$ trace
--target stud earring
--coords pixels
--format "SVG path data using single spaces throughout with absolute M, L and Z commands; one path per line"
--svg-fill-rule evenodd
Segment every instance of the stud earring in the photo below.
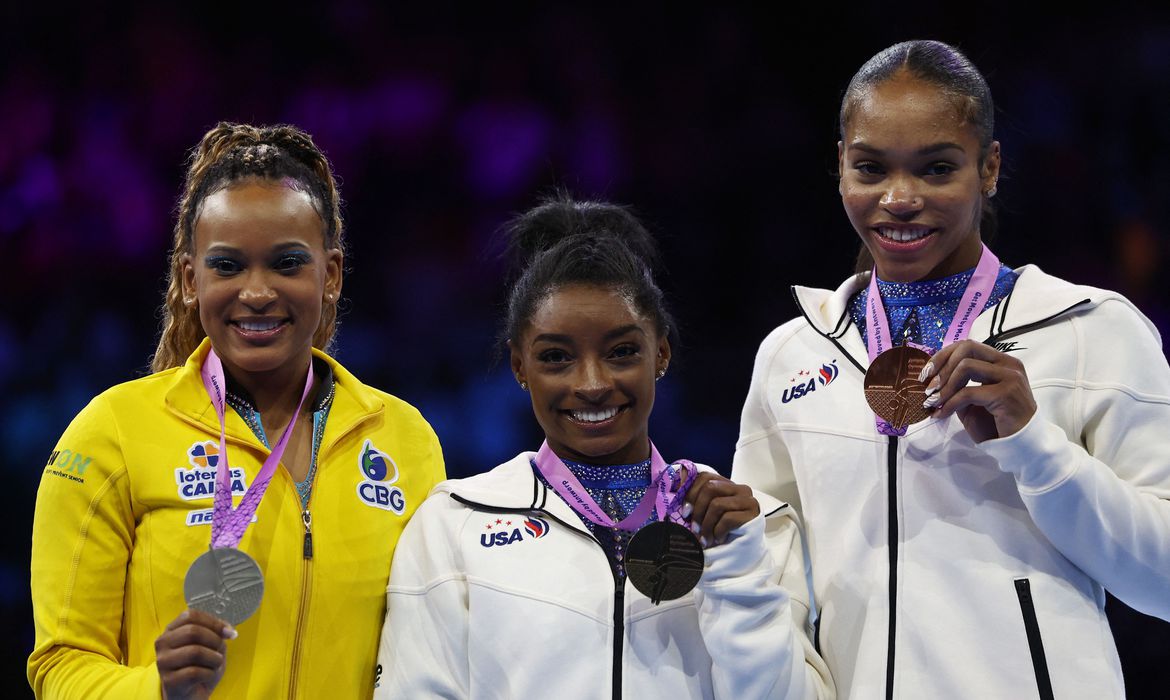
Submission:
M 655 377 L 656 381 L 661 379 L 665 376 L 666 372 L 666 368 L 662 367 L 657 370 Z
M 526 392 L 530 391 L 529 390 L 529 385 L 524 381 L 519 381 L 519 385 L 522 390 Z
M 985 193 L 988 198 L 993 198 L 997 193 L 997 187 L 994 183 L 991 188 Z

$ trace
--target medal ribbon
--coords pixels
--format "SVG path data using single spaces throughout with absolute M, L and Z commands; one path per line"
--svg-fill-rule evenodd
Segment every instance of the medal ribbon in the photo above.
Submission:
M 942 341 L 942 348 L 969 336 L 971 325 L 982 309 L 996 282 L 1000 265 L 999 259 L 983 244 L 980 258 L 961 299 L 957 310 Z M 867 354 L 871 364 L 878 355 L 892 347 L 892 340 L 887 317 L 877 283 L 876 264 L 872 272 L 867 294 L 866 329 Z M 880 433 L 887 435 L 905 435 L 906 428 L 895 428 L 879 416 L 875 416 L 875 422 Z
M 563 462 L 551 449 L 545 440 L 536 456 L 535 465 L 548 482 L 573 510 L 595 524 L 607 528 L 634 531 L 640 528 L 650 516 L 652 510 L 656 510 L 660 521 L 670 517 L 678 521 L 677 512 L 682 506 L 686 490 L 694 480 L 697 471 L 691 462 L 682 459 L 677 463 L 687 467 L 688 477 L 671 499 L 669 491 L 679 483 L 651 441 L 651 482 L 641 500 L 632 512 L 619 522 L 614 521 L 596 502 Z
M 236 508 L 232 508 L 230 471 L 227 458 L 225 412 L 225 375 L 222 364 L 215 351 L 211 348 L 201 370 L 203 383 L 216 411 L 220 426 L 219 458 L 217 464 L 213 506 L 211 548 L 237 547 L 253 516 L 265 492 L 290 439 L 304 402 L 312 387 L 314 376 L 312 364 L 310 360 L 305 386 L 300 401 L 290 421 Z

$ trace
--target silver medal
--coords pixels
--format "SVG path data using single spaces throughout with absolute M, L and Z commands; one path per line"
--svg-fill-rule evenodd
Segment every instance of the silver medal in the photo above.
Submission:
M 235 548 L 224 547 L 209 550 L 200 556 L 191 564 L 184 581 L 184 591 L 186 602 L 190 608 L 210 613 L 235 626 L 247 619 L 257 610 L 263 595 L 264 584 L 263 575 L 257 563 L 247 554 Z

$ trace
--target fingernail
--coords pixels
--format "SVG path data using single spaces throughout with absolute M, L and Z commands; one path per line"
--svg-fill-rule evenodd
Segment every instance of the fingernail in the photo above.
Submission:
M 701 529 L 700 523 L 692 523 L 690 526 L 692 533 L 698 535 Z
M 935 393 L 927 397 L 923 403 L 923 407 L 928 409 L 932 409 L 939 403 L 941 398 L 939 394 Z
M 233 626 L 229 625 L 225 625 L 221 632 L 222 636 L 226 639 L 234 639 L 238 637 L 238 632 Z
M 692 505 L 688 502 L 684 502 L 683 506 L 682 506 L 680 511 L 681 517 L 686 518 L 690 516 L 693 511 Z
M 928 361 L 921 371 L 918 377 L 918 382 L 925 382 L 929 376 L 930 377 L 934 370 L 933 362 Z
M 932 382 L 932 384 L 925 389 L 925 395 L 929 397 L 935 394 L 939 391 L 939 384 L 936 382 Z
M 177 619 L 183 621 L 187 620 L 190 616 L 189 610 L 183 610 L 179 615 Z
M 700 544 L 702 548 L 706 549 L 708 546 L 708 540 L 704 537 L 706 536 L 700 536 L 699 539 Z

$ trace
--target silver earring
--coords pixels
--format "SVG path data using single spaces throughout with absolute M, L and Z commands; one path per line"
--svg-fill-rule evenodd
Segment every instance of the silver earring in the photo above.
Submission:
M 519 385 L 522 390 L 526 392 L 530 391 L 529 390 L 529 385 L 524 381 L 519 381 Z
M 662 367 L 657 370 L 655 379 L 656 381 L 661 379 L 665 376 L 666 372 L 666 368 Z
M 997 186 L 993 184 L 993 185 L 986 193 L 987 198 L 993 198 L 997 193 Z

